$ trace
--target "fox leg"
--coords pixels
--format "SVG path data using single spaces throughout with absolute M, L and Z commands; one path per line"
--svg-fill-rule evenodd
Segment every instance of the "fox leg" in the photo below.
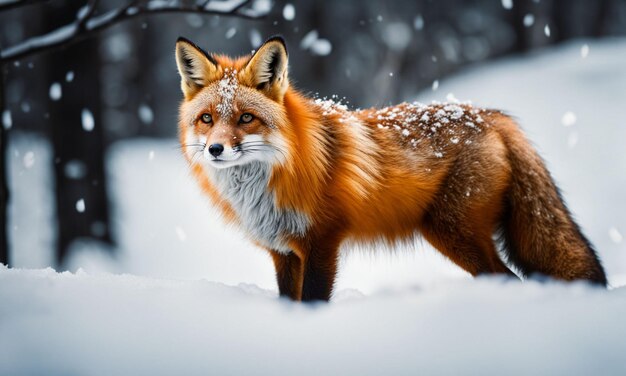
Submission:
M 304 263 L 304 274 L 301 301 L 329 301 L 331 296 L 336 276 L 338 260 L 338 246 L 325 246 L 317 247 L 310 252 Z
M 423 219 L 421 230 L 422 234 L 426 240 L 449 259 L 468 272 L 473 275 L 500 273 L 515 276 L 501 259 L 497 252 L 492 236 L 495 230 L 497 219 L 499 214 L 498 210 L 488 205 L 473 207 L 461 201 L 450 199 L 436 202 Z M 489 202 L 498 202 L 496 194 Z
M 442 184 L 442 189 L 433 201 L 422 219 L 420 229 L 425 238 L 445 256 L 473 275 L 496 273 L 514 275 L 499 257 L 492 237 L 499 223 L 503 210 L 504 197 L 509 183 L 509 172 L 504 148 L 489 147 L 501 143 L 497 136 L 487 135 L 484 139 L 468 145 L 456 156 L 448 176 Z
M 276 277 L 279 290 L 279 295 L 282 297 L 287 297 L 293 300 L 301 300 L 302 295 L 303 275 L 303 263 L 299 256 L 292 252 L 285 254 L 274 251 L 270 251 L 274 264 L 276 272 Z
M 424 238 L 438 250 L 456 264 L 474 276 L 485 274 L 493 274 L 500 273 L 515 276 L 500 258 L 496 251 L 495 246 L 489 237 L 480 239 L 473 236 L 465 236 L 456 229 L 452 228 L 433 228 L 427 225 L 422 232 Z

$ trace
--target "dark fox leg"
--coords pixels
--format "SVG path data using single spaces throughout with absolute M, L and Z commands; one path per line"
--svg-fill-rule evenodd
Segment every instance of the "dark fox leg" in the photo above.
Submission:
M 330 301 L 337 270 L 338 258 L 338 246 L 334 244 L 322 243 L 306 251 L 299 249 L 288 254 L 284 254 L 274 251 L 270 251 L 275 265 L 277 282 L 280 296 L 286 296 L 293 300 L 312 301 Z
M 515 276 L 499 257 L 492 236 L 495 231 L 503 209 L 504 196 L 508 183 L 506 159 L 503 149 L 489 148 L 493 143 L 499 143 L 497 137 L 486 135 L 484 139 L 476 140 L 471 144 L 466 145 L 456 157 L 438 195 L 433 201 L 422 219 L 421 231 L 426 240 L 451 260 L 473 275 L 499 273 Z
M 489 237 L 480 239 L 473 235 L 464 235 L 462 229 L 445 225 L 433 223 L 426 223 L 422 230 L 422 233 L 425 239 L 438 250 L 456 264 L 474 276 L 485 274 L 493 274 L 500 273 L 515 276 L 510 270 L 502 261 L 497 253 L 493 242 Z
M 338 245 L 326 243 L 313 247 L 306 258 L 304 265 L 304 274 L 302 292 L 302 301 L 329 301 L 332 293 L 337 271 L 338 257 Z
M 270 251 L 275 267 L 276 273 L 276 277 L 279 290 L 279 295 L 282 297 L 287 297 L 293 300 L 300 300 L 302 296 L 303 274 L 303 267 L 301 259 L 294 253 L 285 254 L 274 251 Z

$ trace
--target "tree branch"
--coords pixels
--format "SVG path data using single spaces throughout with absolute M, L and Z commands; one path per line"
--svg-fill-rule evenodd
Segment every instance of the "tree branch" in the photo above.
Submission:
M 24 6 L 29 5 L 46 2 L 50 0 L 0 0 L 0 12 L 3 11 Z
M 250 4 L 252 0 L 207 1 L 200 5 L 194 5 L 184 4 L 178 1 L 166 0 L 136 0 L 123 7 L 106 12 L 100 15 L 94 15 L 97 0 L 89 0 L 85 6 L 80 12 L 76 20 L 43 35 L 32 37 L 12 46 L 0 50 L 0 64 L 14 61 L 40 52 L 53 50 L 64 47 L 79 41 L 121 22 L 146 15 L 169 13 L 191 13 L 207 15 L 224 15 L 252 19 L 259 19 L 265 17 L 267 13 L 244 7 Z M 32 2 L 37 0 L 24 0 Z

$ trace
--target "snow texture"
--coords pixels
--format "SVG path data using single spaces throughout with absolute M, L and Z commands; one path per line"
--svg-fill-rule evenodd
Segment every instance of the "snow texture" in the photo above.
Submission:
M 616 375 L 626 373 L 623 351 L 626 335 L 626 326 L 622 325 L 626 310 L 626 288 L 607 291 L 580 284 L 569 285 L 506 281 L 497 278 L 443 283 L 428 289 L 408 288 L 367 297 L 348 292 L 331 305 L 305 306 L 279 300 L 274 293 L 251 285 L 230 286 L 208 281 L 178 281 L 123 275 L 75 273 L 57 273 L 52 270 L 11 270 L 0 266 L 0 297 L 3 303 L 0 313 L 0 374 L 153 375 L 292 375 L 473 374 L 494 375 L 511 374 Z

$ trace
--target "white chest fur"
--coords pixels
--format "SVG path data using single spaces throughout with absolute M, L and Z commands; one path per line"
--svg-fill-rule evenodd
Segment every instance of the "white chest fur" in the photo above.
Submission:
M 212 174 L 213 181 L 223 197 L 230 203 L 238 215 L 243 228 L 251 237 L 262 245 L 280 252 L 286 253 L 290 252 L 286 240 L 286 236 L 301 236 L 305 234 L 309 221 L 306 215 L 290 209 L 278 209 L 275 204 L 275 194 L 267 188 L 272 167 L 267 163 L 261 162 L 254 162 L 246 164 L 223 169 L 214 169 Z

